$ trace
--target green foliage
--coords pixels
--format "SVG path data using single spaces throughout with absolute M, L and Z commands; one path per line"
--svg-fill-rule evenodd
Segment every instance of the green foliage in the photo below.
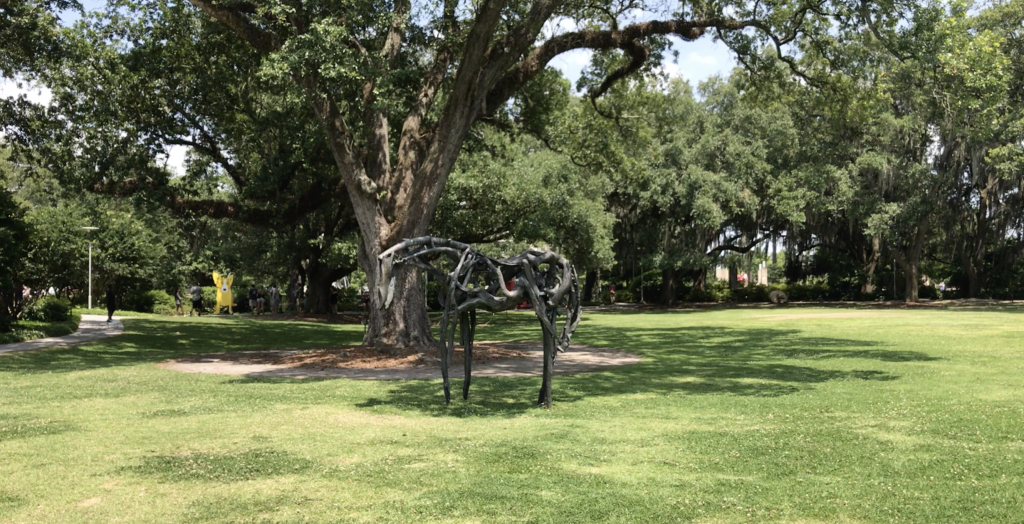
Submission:
M 719 302 L 726 301 L 729 296 L 728 283 L 719 281 L 707 282 L 703 290 L 692 286 L 684 299 L 688 302 Z
M 119 305 L 119 309 L 147 313 L 152 313 L 162 315 L 173 315 L 175 307 L 173 296 L 162 290 L 150 290 L 148 291 L 135 291 L 127 294 L 123 300 Z
M 821 301 L 826 300 L 830 298 L 830 291 L 827 284 L 823 282 L 814 282 L 810 283 L 800 283 L 775 286 L 772 289 L 779 289 L 785 292 L 790 302 L 798 302 Z
M 58 337 L 75 333 L 82 318 L 77 314 L 72 314 L 67 321 L 55 322 L 47 322 L 23 320 L 13 323 L 9 332 L 5 333 L 0 333 L 0 344 L 13 343 L 49 337 Z
M 11 324 L 19 311 L 21 295 L 21 278 L 24 266 L 24 259 L 31 243 L 31 229 L 24 219 L 24 210 L 4 187 L 0 187 L 0 332 L 9 331 Z
M 616 290 L 616 294 L 615 299 L 617 303 L 633 303 L 637 301 L 637 297 L 633 293 L 627 289 L 621 290 Z
M 751 285 L 746 287 L 742 287 L 729 291 L 727 297 L 726 301 L 731 302 L 743 303 L 760 302 L 770 302 L 769 294 L 776 288 L 763 285 Z
M 507 241 L 518 243 L 545 243 L 573 262 L 581 270 L 607 265 L 611 260 L 612 230 L 613 216 L 603 208 L 606 185 L 602 179 L 574 165 L 567 156 L 547 149 L 539 140 L 528 135 L 511 136 L 483 127 L 480 138 L 472 142 L 470 152 L 461 155 L 439 204 L 432 233 L 473 243 Z
M 64 322 L 70 320 L 72 315 L 72 306 L 69 300 L 52 296 L 44 296 L 31 305 L 24 311 L 23 316 L 25 320 L 43 322 Z

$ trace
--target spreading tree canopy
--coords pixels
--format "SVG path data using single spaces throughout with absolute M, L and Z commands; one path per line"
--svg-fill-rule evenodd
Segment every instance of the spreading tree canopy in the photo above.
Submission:
M 670 39 L 721 38 L 753 69 L 780 61 L 802 76 L 796 61 L 811 40 L 823 35 L 833 38 L 867 25 L 882 31 L 892 28 L 887 14 L 900 8 L 896 3 L 834 0 L 685 1 L 669 5 L 630 0 L 573 1 L 557 0 L 414 3 L 410 0 L 300 1 L 190 0 L 190 6 L 157 0 L 120 0 L 110 3 L 106 15 L 84 23 L 79 50 L 105 43 L 101 55 L 80 56 L 58 67 L 45 68 L 56 79 L 70 73 L 78 87 L 57 105 L 103 104 L 113 120 L 134 122 L 133 126 L 83 126 L 84 135 L 69 152 L 79 161 L 93 148 L 120 149 L 125 154 L 97 156 L 77 173 L 94 177 L 93 186 L 117 188 L 163 183 L 157 170 L 141 169 L 155 145 L 187 144 L 211 168 L 225 171 L 241 194 L 263 204 L 254 212 L 230 204 L 167 196 L 176 206 L 214 209 L 218 213 L 270 217 L 283 227 L 308 208 L 335 205 L 335 227 L 350 215 L 359 232 L 359 263 L 373 280 L 374 256 L 401 239 L 426 234 L 468 133 L 478 123 L 522 119 L 524 93 L 545 91 L 530 86 L 551 80 L 544 73 L 552 58 L 579 49 L 599 50 L 600 76 L 587 83 L 593 106 L 619 80 L 658 60 Z M 398 276 L 395 305 L 385 311 L 373 306 L 366 342 L 382 345 L 419 345 L 431 340 L 422 290 L 411 271 Z M 111 85 L 135 85 L 135 98 L 113 99 L 109 89 L 82 90 L 84 85 Z M 301 144 L 280 148 L 282 137 L 303 137 Z M 149 61 L 133 68 L 121 58 Z

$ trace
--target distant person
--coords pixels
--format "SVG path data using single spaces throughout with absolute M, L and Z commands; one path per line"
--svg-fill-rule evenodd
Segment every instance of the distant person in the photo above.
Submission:
M 196 316 L 201 316 L 202 308 L 202 288 L 196 282 L 190 289 L 192 307 L 189 313 L 190 318 L 195 311 Z
M 248 292 L 248 302 L 252 312 L 254 316 L 257 311 L 257 291 L 254 285 L 250 285 Z
M 266 294 L 262 286 L 257 290 L 257 308 L 258 314 L 262 314 L 265 312 L 264 309 L 266 298 L 265 296 Z
M 338 303 L 339 298 L 337 290 L 332 286 L 331 291 L 329 297 L 330 313 L 333 315 L 337 315 Z
M 269 289 L 269 297 L 271 312 L 273 314 L 278 314 L 281 301 L 281 296 L 280 291 L 277 287 L 275 283 L 272 283 Z
M 107 322 L 110 323 L 113 321 L 112 317 L 116 308 L 116 298 L 112 284 L 109 284 L 106 293 L 106 302 L 108 314 Z
M 616 293 L 614 284 L 611 284 L 609 288 L 610 303 L 615 305 L 615 295 Z
M 184 316 L 183 299 L 183 294 L 181 288 L 176 288 L 174 296 L 175 306 L 175 316 Z

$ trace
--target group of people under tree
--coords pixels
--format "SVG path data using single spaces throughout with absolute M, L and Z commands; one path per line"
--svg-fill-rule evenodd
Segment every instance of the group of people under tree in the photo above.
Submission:
M 246 298 L 250 312 L 254 315 L 266 314 L 269 303 L 269 314 L 279 314 L 284 312 L 285 306 L 280 288 L 273 282 L 269 287 L 258 286 L 250 284 L 246 293 Z M 203 304 L 203 288 L 196 282 L 185 291 L 177 287 L 174 292 L 175 316 L 186 316 L 184 305 L 186 294 L 191 301 L 191 307 L 187 316 L 201 316 L 204 311 Z M 295 313 L 303 315 L 305 295 L 304 289 L 300 285 L 294 292 Z M 329 313 L 335 316 L 338 312 L 339 296 L 338 290 L 332 286 L 329 296 Z

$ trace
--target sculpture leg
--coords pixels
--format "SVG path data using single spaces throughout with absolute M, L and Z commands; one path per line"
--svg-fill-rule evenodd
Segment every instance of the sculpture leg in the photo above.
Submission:
M 551 408 L 551 383 L 554 348 L 554 338 L 549 334 L 547 330 L 543 330 L 543 378 L 538 401 L 538 405 L 542 405 L 546 408 Z
M 441 354 L 441 363 L 443 383 L 446 405 L 450 405 L 450 387 L 448 370 L 449 360 L 449 347 L 451 347 L 449 341 L 449 324 L 455 320 L 450 318 L 447 305 L 445 305 L 440 327 L 441 346 L 440 350 Z
M 467 311 L 461 314 L 460 319 L 461 340 L 464 351 L 464 371 L 463 394 L 463 399 L 467 401 L 471 378 L 472 352 L 471 324 L 470 320 L 471 312 Z

